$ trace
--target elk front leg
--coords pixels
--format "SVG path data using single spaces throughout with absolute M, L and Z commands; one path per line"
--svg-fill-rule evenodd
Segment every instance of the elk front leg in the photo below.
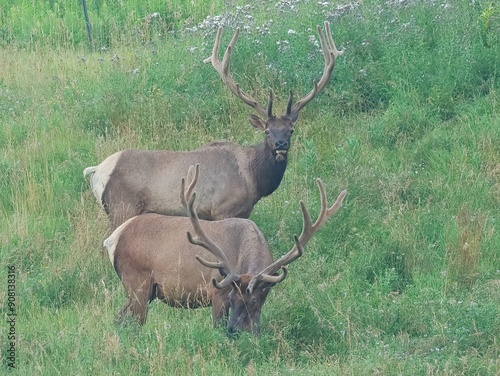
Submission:
M 212 312 L 213 322 L 214 326 L 225 325 L 228 317 L 229 311 L 230 306 L 228 296 L 230 288 L 229 289 L 225 288 L 225 289 L 215 291 L 212 297 Z

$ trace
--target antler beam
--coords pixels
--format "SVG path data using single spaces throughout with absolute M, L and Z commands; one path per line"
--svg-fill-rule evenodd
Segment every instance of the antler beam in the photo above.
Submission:
M 325 64 L 322 76 L 319 81 L 320 82 L 313 81 L 313 89 L 305 96 L 295 103 L 292 107 L 288 106 L 286 116 L 292 116 L 297 115 L 299 111 L 311 101 L 317 94 L 321 92 L 329 81 L 335 64 L 336 58 L 343 54 L 343 50 L 337 50 L 335 43 L 331 34 L 329 21 L 324 22 L 326 38 L 321 28 L 318 24 L 317 29 L 322 50 L 324 56 Z
M 321 205 L 321 209 L 317 219 L 313 224 L 310 214 L 302 200 L 300 204 L 303 217 L 303 226 L 301 234 L 298 238 L 294 235 L 295 241 L 295 246 L 286 254 L 281 257 L 266 268 L 259 274 L 267 275 L 271 275 L 277 272 L 279 269 L 284 267 L 302 255 L 303 249 L 307 243 L 321 228 L 332 215 L 340 208 L 347 193 L 346 189 L 340 193 L 335 202 L 330 208 L 327 208 L 327 201 L 325 188 L 320 178 L 316 180 L 320 193 Z
M 222 26 L 219 26 L 212 51 L 212 55 L 204 60 L 204 63 L 211 63 L 217 71 L 228 89 L 245 103 L 253 108 L 264 119 L 271 117 L 272 102 L 273 98 L 271 93 L 267 112 L 264 107 L 248 94 L 241 90 L 239 84 L 235 82 L 229 69 L 231 56 L 239 34 L 240 28 L 236 30 L 224 54 L 222 62 L 218 59 L 218 53 L 222 31 Z M 331 34 L 329 21 L 324 21 L 325 33 L 319 25 L 317 27 L 318 34 L 325 63 L 323 73 L 319 81 L 313 81 L 313 89 L 306 95 L 299 100 L 292 106 L 292 93 L 290 93 L 285 116 L 296 119 L 300 110 L 308 104 L 315 96 L 321 92 L 329 81 L 335 64 L 336 58 L 343 54 L 343 50 L 338 50 Z
M 180 196 L 182 205 L 186 210 L 193 226 L 195 235 L 193 236 L 191 232 L 187 232 L 188 240 L 193 244 L 201 246 L 214 255 L 219 261 L 217 262 L 210 262 L 198 256 L 195 257 L 199 262 L 208 267 L 218 269 L 225 278 L 221 282 L 217 282 L 214 278 L 213 283 L 216 288 L 223 288 L 227 286 L 233 281 L 239 279 L 239 275 L 232 270 L 229 262 L 225 254 L 205 233 L 201 227 L 197 212 L 194 207 L 194 203 L 196 198 L 196 192 L 194 192 L 194 188 L 198 180 L 199 174 L 199 163 L 194 166 L 195 171 L 191 181 L 186 189 L 186 182 L 185 178 L 181 178 L 181 192 Z M 192 173 L 193 165 L 188 169 L 188 178 Z
M 250 106 L 265 119 L 268 118 L 269 112 L 259 103 L 248 94 L 241 90 L 239 84 L 235 82 L 229 69 L 231 56 L 239 34 L 240 29 L 237 28 L 224 54 L 222 62 L 218 59 L 218 53 L 222 31 L 222 26 L 219 26 L 212 51 L 212 55 L 204 60 L 206 64 L 211 63 L 222 79 L 224 84 L 228 87 L 230 91 L 243 101 L 246 104 Z M 271 110 L 272 106 L 272 96 L 271 94 L 268 109 Z

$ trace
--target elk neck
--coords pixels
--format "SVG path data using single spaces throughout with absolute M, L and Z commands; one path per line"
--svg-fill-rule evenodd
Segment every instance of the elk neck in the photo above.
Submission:
M 268 196 L 276 190 L 281 183 L 287 164 L 287 156 L 285 155 L 284 161 L 280 162 L 276 161 L 276 157 L 268 144 L 265 141 L 253 146 L 255 153 L 255 158 L 251 164 L 252 171 L 255 177 L 257 191 L 260 197 Z

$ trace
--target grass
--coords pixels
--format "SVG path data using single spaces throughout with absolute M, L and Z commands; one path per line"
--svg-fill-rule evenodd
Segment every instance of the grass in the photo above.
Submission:
M 79 3 L 10 2 L 0 9 L 0 212 L 0 287 L 7 289 L 8 265 L 16 266 L 16 325 L 17 373 L 22 374 L 271 374 L 494 375 L 499 373 L 500 240 L 498 230 L 500 199 L 500 123 L 499 102 L 500 10 L 494 1 L 431 1 L 340 3 L 267 1 L 249 5 L 241 1 L 129 3 L 120 8 L 108 1 L 88 2 L 94 35 L 94 51 L 89 50 Z M 344 187 L 349 191 L 343 208 L 309 244 L 303 256 L 291 265 L 288 279 L 273 289 L 262 311 L 262 336 L 232 339 L 211 325 L 210 309 L 179 310 L 154 302 L 145 327 L 115 327 L 114 318 L 124 301 L 124 291 L 100 244 L 107 234 L 107 219 L 90 192 L 82 170 L 125 148 L 189 150 L 219 138 L 243 144 L 259 143 L 263 136 L 248 125 L 249 108 L 227 93 L 214 69 L 201 63 L 209 54 L 218 22 L 225 25 L 222 45 L 227 44 L 236 25 L 242 28 L 231 66 L 238 83 L 264 103 L 270 86 L 275 89 L 277 111 L 284 108 L 289 88 L 298 97 L 307 93 L 324 68 L 322 58 L 310 35 L 327 18 L 338 46 L 346 49 L 327 88 L 301 112 L 292 141 L 289 166 L 279 190 L 257 204 L 251 217 L 263 231 L 276 258 L 292 247 L 292 235 L 301 229 L 298 199 L 303 199 L 314 214 L 320 208 L 315 177 L 323 179 L 331 202 Z M 0 325 L 1 367 L 8 370 L 7 323 Z M 0 301 L 7 319 L 7 300 Z

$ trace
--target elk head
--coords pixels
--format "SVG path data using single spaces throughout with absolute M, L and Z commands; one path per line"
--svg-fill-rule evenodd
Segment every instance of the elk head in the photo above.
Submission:
M 227 299 L 230 311 L 227 327 L 229 332 L 242 330 L 258 334 L 260 330 L 260 312 L 269 292 L 272 287 L 286 278 L 287 274 L 286 266 L 303 254 L 303 248 L 312 237 L 340 207 L 347 192 L 343 190 L 332 207 L 327 208 L 327 200 L 324 185 L 320 179 L 316 180 L 320 192 L 321 202 L 321 210 L 316 221 L 312 224 L 311 215 L 301 200 L 300 204 L 303 218 L 303 228 L 300 236 L 294 235 L 295 244 L 290 251 L 257 273 L 250 273 L 243 270 L 238 270 L 230 262 L 227 256 L 232 250 L 223 250 L 204 233 L 194 206 L 196 194 L 193 190 L 199 175 L 199 165 L 196 165 L 193 180 L 185 190 L 185 179 L 181 180 L 181 201 L 187 212 L 193 226 L 195 236 L 191 232 L 187 233 L 188 239 L 191 243 L 203 247 L 217 258 L 218 262 L 210 262 L 198 256 L 195 257 L 200 263 L 209 268 L 218 269 L 223 278 L 219 283 L 216 279 L 212 279 L 213 286 L 222 293 L 227 290 Z M 191 168 L 187 177 L 193 174 Z
M 284 162 L 288 159 L 286 157 L 290 144 L 290 139 L 293 132 L 293 126 L 298 117 L 299 111 L 311 101 L 316 95 L 322 91 L 330 79 L 335 63 L 336 58 L 344 52 L 337 49 L 331 35 L 329 22 L 325 21 L 325 36 L 320 26 L 317 27 L 318 33 L 325 62 L 323 74 L 319 82 L 313 81 L 313 88 L 309 93 L 294 104 L 292 93 L 290 90 L 287 107 L 285 114 L 279 117 L 273 114 L 272 108 L 273 102 L 273 93 L 271 89 L 270 93 L 268 105 L 266 109 L 248 94 L 241 90 L 240 86 L 234 80 L 229 69 L 230 61 L 233 50 L 239 34 L 239 27 L 236 31 L 224 54 L 222 62 L 218 59 L 218 52 L 222 30 L 222 25 L 218 29 L 211 56 L 204 60 L 205 64 L 211 62 L 221 77 L 223 82 L 229 89 L 234 94 L 258 113 L 258 115 L 250 114 L 250 122 L 255 128 L 263 130 L 266 134 L 266 145 L 271 151 L 277 162 Z

